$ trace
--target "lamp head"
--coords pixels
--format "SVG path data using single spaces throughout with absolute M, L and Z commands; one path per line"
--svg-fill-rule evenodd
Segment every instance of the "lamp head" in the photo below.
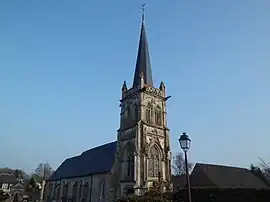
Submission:
M 191 140 L 186 133 L 187 132 L 183 132 L 179 139 L 179 143 L 181 148 L 182 148 L 184 152 L 188 151 L 190 147 Z

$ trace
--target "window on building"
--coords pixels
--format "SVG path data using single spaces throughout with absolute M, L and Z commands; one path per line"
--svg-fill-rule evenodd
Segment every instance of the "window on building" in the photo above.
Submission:
M 88 182 L 85 182 L 83 186 L 83 201 L 87 201 L 89 194 L 89 186 Z
M 133 118 L 133 112 L 131 106 L 128 105 L 125 110 L 125 119 L 127 122 L 128 124 L 130 120 L 131 121 Z
M 19 193 L 17 193 L 14 195 L 13 202 L 18 202 L 19 200 Z
M 151 124 L 152 112 L 152 105 L 149 103 L 146 108 L 146 122 L 150 124 Z
M 7 183 L 3 183 L 2 185 L 2 189 L 7 189 L 8 188 L 8 184 Z
M 134 156 L 133 152 L 129 152 L 127 158 L 127 177 L 132 178 L 134 177 Z
M 47 189 L 45 196 L 45 201 L 48 202 L 52 201 L 53 187 L 52 188 L 53 184 L 48 182 L 47 187 L 45 187 L 45 191 Z
M 150 156 L 149 160 L 148 173 L 149 177 L 158 177 L 160 170 L 160 160 L 159 151 L 157 147 L 156 146 L 152 146 L 150 150 Z
M 62 200 L 63 202 L 67 202 L 68 200 L 68 184 L 65 184 L 63 187 L 63 199 Z
M 77 192 L 78 184 L 79 183 L 75 182 L 72 188 L 72 197 L 74 202 L 77 200 Z
M 81 181 L 79 187 L 79 191 L 78 195 L 79 201 L 81 201 L 82 195 L 82 186 L 83 186 Z
M 161 109 L 158 105 L 155 110 L 155 124 L 160 126 L 161 124 L 162 126 L 162 114 Z
M 56 191 L 55 190 L 56 194 L 55 193 L 56 197 L 55 195 L 56 200 L 59 200 L 60 198 L 60 185 L 61 184 L 57 185 L 55 189 Z
M 129 180 L 127 181 L 134 180 L 134 149 L 134 145 L 132 143 L 128 143 L 125 148 L 124 151 L 123 165 L 124 171 L 122 175 L 123 180 Z
M 126 110 L 126 114 L 127 118 L 130 118 L 131 113 L 130 106 L 127 106 Z
M 105 197 L 105 180 L 102 181 L 100 196 L 100 200 L 104 199 Z

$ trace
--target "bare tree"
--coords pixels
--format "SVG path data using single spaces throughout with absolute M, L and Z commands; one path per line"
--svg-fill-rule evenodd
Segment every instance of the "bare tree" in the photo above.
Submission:
M 262 171 L 264 175 L 267 179 L 268 180 L 270 181 L 270 165 L 265 162 L 262 158 L 259 158 L 261 162 L 260 167 L 261 165 Z
M 45 163 L 40 163 L 36 169 L 35 170 L 35 174 L 41 179 L 47 180 L 52 175 L 53 171 L 53 170 L 49 163 L 47 162 Z
M 265 184 L 269 185 L 269 182 L 263 171 L 259 166 L 254 166 L 252 163 L 250 166 L 250 171 L 256 176 L 262 180 Z
M 261 159 L 263 158 L 259 158 L 261 162 L 258 166 L 253 166 L 255 165 L 251 164 L 250 169 L 253 173 L 254 174 L 258 177 L 264 182 L 268 185 L 270 186 L 270 165 L 269 165 L 263 160 Z
M 36 167 L 35 173 L 41 182 L 40 199 L 40 201 L 43 201 L 44 189 L 45 185 L 45 181 L 49 179 L 49 178 L 52 174 L 53 173 L 53 169 L 52 168 L 48 162 L 44 163 L 40 163 L 37 168 Z
M 178 176 L 182 175 L 186 173 L 185 162 L 184 156 L 183 153 L 178 152 L 173 158 L 173 163 L 172 167 L 174 172 L 174 175 Z M 192 170 L 193 165 L 192 163 L 188 163 L 188 168 L 190 173 L 191 168 Z

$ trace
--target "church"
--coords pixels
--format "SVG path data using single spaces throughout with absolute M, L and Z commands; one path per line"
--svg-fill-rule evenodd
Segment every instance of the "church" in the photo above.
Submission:
M 79 202 L 114 201 L 116 198 L 133 194 L 140 195 L 144 193 L 156 183 L 162 184 L 162 190 L 166 191 L 171 189 L 171 156 L 169 134 L 169 130 L 167 126 L 167 121 L 166 102 L 169 97 L 166 96 L 166 88 L 162 81 L 158 87 L 154 87 L 152 73 L 144 20 L 142 20 L 140 35 L 138 52 L 134 76 L 133 85 L 129 88 L 124 81 L 122 88 L 122 96 L 120 102 L 120 126 L 117 132 L 117 137 L 115 142 L 111 142 L 88 150 L 83 152 L 79 155 L 66 159 L 56 170 L 46 183 L 44 197 L 45 201 Z

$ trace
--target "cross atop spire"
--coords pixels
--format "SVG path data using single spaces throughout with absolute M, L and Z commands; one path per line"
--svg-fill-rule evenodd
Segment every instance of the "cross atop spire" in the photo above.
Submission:
M 144 17 L 145 11 L 144 7 L 145 9 L 146 4 L 142 4 L 141 6 L 142 16 L 142 22 L 144 22 Z
M 133 83 L 133 87 L 137 86 L 141 84 L 141 73 L 143 73 L 143 77 L 144 83 L 148 85 L 153 86 L 152 72 L 151 69 L 150 58 L 148 48 L 147 38 L 146 35 L 144 21 L 144 8 L 145 4 L 143 4 L 141 8 L 142 10 L 142 21 L 140 37 L 138 52 L 136 65 Z

